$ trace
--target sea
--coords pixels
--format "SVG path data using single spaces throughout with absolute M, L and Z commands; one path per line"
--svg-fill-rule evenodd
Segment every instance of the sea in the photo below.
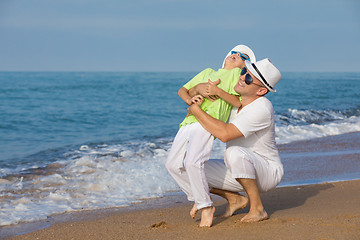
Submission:
M 178 89 L 194 76 L 197 72 L 0 72 L 0 226 L 4 226 L 45 219 L 54 214 L 76 211 L 128 206 L 148 198 L 157 198 L 170 194 L 181 194 L 180 189 L 167 172 L 164 166 L 171 145 L 180 123 L 187 113 L 186 106 L 177 94 Z M 275 113 L 277 145 L 360 131 L 360 72 L 314 73 L 284 72 L 282 79 L 277 86 L 277 92 L 266 95 L 273 103 Z M 223 158 L 225 144 L 216 140 L 211 158 Z M 282 182 L 281 187 L 295 182 L 299 184 L 311 182 L 311 177 L 304 179 L 294 176 Z M 334 175 L 323 181 L 341 181 L 344 175 Z M 293 170 L 293 166 L 283 161 L 285 168 L 285 175 Z M 360 176 L 359 171 L 354 176 Z

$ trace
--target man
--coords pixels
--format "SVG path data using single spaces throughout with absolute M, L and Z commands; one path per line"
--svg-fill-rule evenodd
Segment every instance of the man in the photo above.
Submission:
M 204 171 L 204 163 L 210 158 L 214 137 L 200 125 L 194 116 L 188 115 L 180 125 L 181 126 L 175 138 L 167 159 L 166 168 L 187 196 L 189 201 L 195 201 L 196 210 L 192 210 L 190 214 L 194 217 L 197 210 L 202 208 L 202 219 L 208 219 L 208 217 L 203 217 L 203 215 L 209 216 L 213 216 L 214 209 L 212 201 L 210 197 L 208 183 Z M 215 95 L 222 99 L 215 100 L 206 100 L 200 107 L 214 118 L 226 121 L 230 113 L 231 105 L 239 107 L 241 106 L 240 98 L 234 90 L 234 86 L 237 84 L 241 70 L 245 65 L 245 60 L 250 60 L 255 61 L 255 56 L 249 47 L 242 45 L 237 45 L 225 59 L 223 68 L 216 71 L 212 69 L 208 68 L 199 73 L 179 90 L 179 95 L 189 106 L 198 98 L 190 96 L 189 90 L 200 83 L 206 83 L 211 79 L 218 84 L 219 88 L 213 85 L 215 88 L 208 88 L 207 92 L 210 96 Z M 209 226 L 209 221 L 205 221 L 201 220 L 200 226 Z
M 250 203 L 250 210 L 248 214 L 242 218 L 242 222 L 255 222 L 267 219 L 268 216 L 262 204 L 259 191 L 267 191 L 277 186 L 280 182 L 283 175 L 283 167 L 276 147 L 275 138 L 275 131 L 274 114 L 272 104 L 265 96 L 269 91 L 275 92 L 274 86 L 281 80 L 281 75 L 278 69 L 273 65 L 269 59 L 264 59 L 254 63 L 245 60 L 246 67 L 242 69 L 240 78 L 238 83 L 234 89 L 242 97 L 242 106 L 239 108 L 237 116 L 232 118 L 228 124 L 211 117 L 200 108 L 201 101 L 188 107 L 188 112 L 194 115 L 202 126 L 213 135 L 222 141 L 227 143 L 227 147 L 224 159 L 226 166 L 220 162 L 212 160 L 208 161 L 205 166 L 205 173 L 211 188 L 211 192 L 221 196 L 228 200 L 229 204 L 225 216 L 230 216 L 237 210 L 246 206 L 248 202 L 247 198 L 236 193 L 243 189 L 247 193 Z M 195 94 L 200 94 L 195 86 L 192 91 Z M 214 216 L 210 216 L 211 221 Z

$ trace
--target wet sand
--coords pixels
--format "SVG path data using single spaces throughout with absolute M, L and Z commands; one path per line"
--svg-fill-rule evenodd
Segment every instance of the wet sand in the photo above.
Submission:
M 320 183 L 328 181 L 360 179 L 360 132 L 352 132 L 354 133 L 343 134 L 339 135 L 294 142 L 287 144 L 283 144 L 278 146 L 285 173 L 281 185 L 298 185 L 306 183 L 311 184 Z
M 278 188 L 262 195 L 263 202 L 270 219 L 257 223 L 241 223 L 240 219 L 245 215 L 249 208 L 238 211 L 235 215 L 229 218 L 218 217 L 225 211 L 225 201 L 220 198 L 214 197 L 216 209 L 214 222 L 212 228 L 199 228 L 200 213 L 195 220 L 190 218 L 189 213 L 192 206 L 183 195 L 168 196 L 160 199 L 153 199 L 125 208 L 115 208 L 97 211 L 88 211 L 64 214 L 51 217 L 47 220 L 32 224 L 0 228 L 0 238 L 21 234 L 10 239 L 193 239 L 320 239 L 344 239 L 349 240 L 360 239 L 360 180 L 285 187 Z M 360 167 L 360 132 L 293 143 L 279 146 L 285 169 L 292 163 L 298 171 L 285 172 L 285 178 L 292 180 L 291 185 L 308 179 L 312 183 L 323 180 L 330 176 L 360 179 L 359 171 Z M 34 228 L 39 230 L 31 232 Z

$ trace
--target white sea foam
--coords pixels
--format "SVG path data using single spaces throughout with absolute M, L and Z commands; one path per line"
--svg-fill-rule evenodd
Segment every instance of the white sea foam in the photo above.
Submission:
M 320 113 L 307 110 L 305 111 L 293 110 L 289 110 L 291 113 L 291 117 L 289 117 L 288 122 L 292 122 L 296 121 L 297 124 L 291 124 L 287 125 L 284 120 L 279 122 L 282 124 L 278 124 L 276 128 L 276 142 L 279 144 L 287 143 L 300 140 L 304 140 L 321 137 L 330 136 L 353 132 L 360 131 L 360 117 L 356 116 L 347 117 L 342 114 L 333 112 Z M 300 120 L 304 124 L 299 124 Z M 327 119 L 331 119 L 331 121 L 326 121 Z
M 168 149 L 170 145 L 164 145 L 159 148 L 154 143 L 145 143 L 126 147 L 121 145 L 88 147 L 83 146 L 78 150 L 68 153 L 68 158 L 58 162 L 58 166 L 49 170 L 44 169 L 39 173 L 32 173 L 24 177 L 19 174 L 8 179 L 1 179 L 0 186 L 3 190 L 0 194 L 2 207 L 0 214 L 0 226 L 14 224 L 23 221 L 31 221 L 43 219 L 54 213 L 87 209 L 103 208 L 117 206 L 125 206 L 144 198 L 158 197 L 170 191 L 177 191 L 178 187 L 169 175 L 164 167 Z

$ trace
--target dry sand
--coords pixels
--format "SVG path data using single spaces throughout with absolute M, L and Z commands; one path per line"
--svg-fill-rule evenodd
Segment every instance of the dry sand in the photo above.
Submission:
M 54 224 L 47 228 L 12 238 L 15 239 L 224 239 L 274 239 L 278 240 L 285 239 L 309 239 L 328 240 L 333 239 L 360 240 L 360 180 L 303 186 L 278 188 L 262 195 L 264 205 L 271 219 L 256 223 L 241 223 L 240 220 L 248 210 L 248 207 L 229 218 L 215 217 L 214 223 L 211 228 L 198 228 L 199 216 L 194 220 L 190 218 L 189 213 L 191 206 L 182 196 L 174 196 L 170 197 L 154 208 L 128 211 L 123 211 L 116 209 L 100 214 L 85 212 L 82 220 L 69 220 L 65 222 Z M 215 201 L 216 211 L 215 216 L 220 215 L 225 211 L 225 201 L 218 198 Z M 172 207 L 167 203 L 172 200 Z M 141 208 L 141 204 L 137 205 Z

